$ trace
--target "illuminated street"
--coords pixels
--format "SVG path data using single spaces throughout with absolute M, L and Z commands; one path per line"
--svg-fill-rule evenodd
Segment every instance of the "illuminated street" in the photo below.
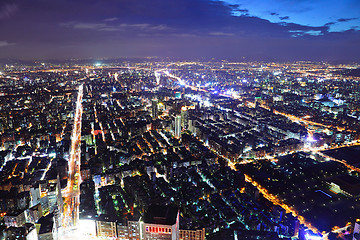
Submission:
M 79 219 L 79 208 L 80 188 L 79 188 L 81 179 L 80 178 L 80 161 L 81 151 L 80 146 L 81 134 L 82 108 L 83 86 L 84 85 L 80 85 L 78 91 L 75 113 L 71 145 L 71 150 L 69 160 L 69 175 L 67 188 L 65 190 L 63 195 L 64 199 L 63 224 L 64 232 L 65 234 L 62 239 L 70 239 L 68 235 L 72 233 L 76 234 L 76 229 L 77 223 Z M 74 229 L 69 232 L 65 229 Z

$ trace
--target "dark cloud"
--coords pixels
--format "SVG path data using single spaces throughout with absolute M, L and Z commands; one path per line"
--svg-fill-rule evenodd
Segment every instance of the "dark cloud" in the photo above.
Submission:
M 285 16 L 283 17 L 279 17 L 280 20 L 286 20 L 290 18 L 289 16 Z
M 244 13 L 248 13 L 250 11 L 246 9 L 237 9 L 233 11 Z
M 239 4 L 228 4 L 228 6 L 234 9 L 236 9 L 240 8 L 241 5 Z
M 341 22 L 349 22 L 350 21 L 360 19 L 358 18 L 341 18 L 336 21 Z
M 329 22 L 324 25 L 325 26 L 330 26 L 336 24 L 336 22 Z
M 273 12 L 269 14 L 273 16 L 278 16 L 280 14 Z

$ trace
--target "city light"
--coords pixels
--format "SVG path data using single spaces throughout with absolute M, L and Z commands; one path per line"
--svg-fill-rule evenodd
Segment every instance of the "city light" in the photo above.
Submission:
M 323 238 L 323 237 L 317 234 L 312 233 L 312 232 L 307 230 L 305 234 L 305 239 L 308 240 L 322 240 Z
M 263 196 L 274 204 L 280 206 L 288 212 L 292 214 L 293 216 L 297 217 L 301 224 L 303 224 L 307 227 L 314 232 L 319 232 L 318 229 L 317 229 L 308 222 L 306 221 L 304 217 L 298 214 L 296 210 L 282 202 L 283 201 L 279 199 L 275 196 L 269 193 L 267 189 L 264 188 L 255 181 L 250 177 L 247 175 L 245 175 L 245 177 L 246 181 L 252 183 L 263 195 Z
M 313 138 L 313 136 L 308 136 L 306 139 L 306 141 L 311 142 L 316 142 L 316 139 Z
M 289 239 L 298 233 L 305 239 L 326 239 L 330 232 L 339 233 L 353 226 L 353 221 L 344 226 L 340 218 L 333 217 L 326 212 L 320 214 L 315 210 L 331 206 L 336 212 L 343 208 L 355 209 L 357 204 L 338 179 L 360 182 L 356 159 L 347 157 L 346 152 L 356 153 L 360 143 L 357 131 L 359 124 L 356 117 L 356 105 L 346 105 L 357 93 L 348 94 L 352 87 L 351 81 L 341 82 L 334 77 L 321 83 L 326 85 L 327 98 L 315 98 L 322 86 L 315 79 L 329 74 L 328 65 L 309 63 L 283 63 L 178 62 L 134 61 L 130 60 L 122 63 L 75 65 L 53 67 L 49 64 L 3 70 L 9 75 L 0 91 L 2 99 L 0 124 L 1 144 L 3 164 L 0 169 L 4 176 L 2 188 L 9 192 L 8 197 L 15 202 L 20 194 L 14 195 L 9 186 L 23 185 L 30 193 L 31 207 L 22 210 L 31 212 L 36 204 L 42 204 L 44 217 L 59 213 L 62 227 L 57 230 L 59 239 L 94 239 L 98 237 L 125 238 L 134 233 L 140 240 L 142 234 L 166 233 L 161 229 L 146 229 L 137 225 L 155 198 L 158 204 L 172 204 L 180 208 L 181 220 L 194 230 L 179 230 L 179 234 L 198 234 L 202 225 L 210 235 L 223 234 L 227 227 L 240 225 L 251 234 L 272 234 Z M 320 223 L 328 217 L 338 227 L 330 229 Z M 12 213 L 3 210 L 2 215 L 8 220 Z M 116 222 L 116 218 L 124 219 L 123 223 Z M 348 211 L 352 218 L 356 212 Z M 32 219 L 32 224 L 41 224 Z M 350 117 L 340 118 L 348 113 Z M 208 235 L 200 235 L 202 240 Z

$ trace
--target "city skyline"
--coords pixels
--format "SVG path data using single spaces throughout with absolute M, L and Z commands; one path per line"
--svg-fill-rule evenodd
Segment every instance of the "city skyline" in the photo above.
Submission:
M 255 239 L 278 240 L 360 240 L 360 0 L 354 0 L 46 0 L 0 0 L 0 239 L 53 240 L 104 239 L 133 240 L 238 240 Z
M 360 89 L 357 64 L 335 64 L 306 62 L 282 63 L 212 61 L 208 62 L 160 61 L 152 58 L 98 64 L 46 64 L 39 62 L 28 64 L 6 64 L 0 68 L 0 229 L 0 237 L 17 236 L 36 240 L 48 235 L 56 239 L 96 239 L 100 238 L 202 240 L 237 239 L 302 240 L 351 238 L 359 235 L 360 161 L 359 157 L 360 147 Z
M 241 60 L 291 61 L 298 60 L 331 61 L 359 61 L 360 49 L 359 43 L 360 37 L 359 2 L 354 0 L 338 1 L 245 1 L 235 0 L 217 1 L 205 0 L 167 1 L 163 0 L 153 1 L 110 1 L 104 2 L 95 0 L 89 1 L 46 1 L 38 0 L 30 1 L 17 0 L 13 1 L 3 1 L 0 5 L 0 59 L 19 59 L 23 60 L 54 59 L 118 57 L 151 56 L 189 58 L 211 58 Z

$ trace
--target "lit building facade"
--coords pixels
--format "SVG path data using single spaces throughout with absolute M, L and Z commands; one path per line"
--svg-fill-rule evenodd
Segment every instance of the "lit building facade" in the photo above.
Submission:
M 197 230 L 179 230 L 179 212 L 176 207 L 166 206 L 154 206 L 138 221 L 127 221 L 127 224 L 121 224 L 112 219 L 105 218 L 101 220 L 96 220 L 96 236 L 99 237 L 113 238 L 125 240 L 205 240 L 205 229 Z
M 158 117 L 158 101 L 157 99 L 153 99 L 152 102 L 152 117 L 153 119 L 157 119 Z
M 180 230 L 179 233 L 179 240 L 205 240 L 205 228 L 204 228 L 200 230 Z
M 181 136 L 181 116 L 179 115 L 175 117 L 175 137 L 180 138 Z
M 178 220 L 175 224 L 171 225 L 154 224 L 141 222 L 142 234 L 142 238 L 140 239 L 149 240 L 178 240 L 179 238 L 179 229 Z

